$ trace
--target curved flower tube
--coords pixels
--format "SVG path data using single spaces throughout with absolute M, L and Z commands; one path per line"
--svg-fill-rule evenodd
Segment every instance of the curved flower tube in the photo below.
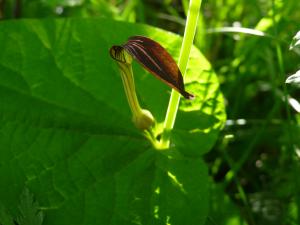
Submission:
M 133 122 L 138 129 L 145 130 L 149 129 L 154 123 L 154 118 L 150 111 L 141 108 L 136 94 L 134 79 L 131 65 L 132 61 L 132 57 L 126 51 L 123 47 L 119 46 L 113 46 L 110 50 L 110 54 L 112 58 L 116 60 L 119 67 L 124 88 L 127 99 L 133 116 L 132 119 Z

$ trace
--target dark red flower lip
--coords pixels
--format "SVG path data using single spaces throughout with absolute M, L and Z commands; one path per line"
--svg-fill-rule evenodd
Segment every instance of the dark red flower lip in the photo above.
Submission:
M 195 96 L 185 91 L 183 79 L 181 72 L 172 56 L 158 43 L 151 39 L 143 36 L 131 36 L 128 40 L 122 47 L 148 71 L 156 77 L 165 83 L 172 88 L 176 90 L 187 99 L 193 99 Z M 113 47 L 116 48 L 116 46 Z

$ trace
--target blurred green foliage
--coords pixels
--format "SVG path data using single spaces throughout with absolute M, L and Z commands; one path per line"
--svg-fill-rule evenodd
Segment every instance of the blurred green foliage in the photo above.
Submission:
M 287 76 L 296 72 L 300 65 L 300 56 L 295 52 L 289 50 L 289 45 L 293 37 L 300 29 L 300 0 L 215 0 L 203 2 L 198 32 L 196 36 L 195 43 L 209 59 L 218 75 L 221 83 L 221 87 L 226 99 L 228 120 L 225 128 L 213 150 L 205 156 L 213 179 L 211 190 L 215 195 L 211 201 L 211 214 L 206 224 L 213 224 L 286 225 L 300 224 L 300 174 L 299 125 L 300 119 L 298 101 L 300 96 L 299 87 L 290 85 L 286 86 L 284 82 Z M 24 18 L 63 17 L 107 17 L 132 22 L 141 22 L 165 29 L 179 34 L 183 33 L 188 0 L 123 0 L 48 0 L 0 0 L 0 15 L 1 19 Z M 215 29 L 226 27 L 245 27 L 262 31 L 268 35 L 260 36 L 249 35 L 242 32 L 220 32 Z M 224 208 L 231 209 L 228 213 L 224 212 Z M 217 196 L 223 197 L 222 201 Z

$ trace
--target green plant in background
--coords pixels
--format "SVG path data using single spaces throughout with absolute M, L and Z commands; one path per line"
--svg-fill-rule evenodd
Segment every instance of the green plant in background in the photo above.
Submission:
M 230 27 L 237 30 L 241 27 L 252 28 L 269 35 L 262 37 L 250 37 L 241 33 L 230 34 L 229 32 L 210 35 L 208 42 L 214 44 L 207 53 L 218 74 L 221 81 L 221 87 L 225 94 L 227 102 L 228 121 L 221 139 L 213 150 L 207 156 L 207 162 L 211 164 L 210 168 L 217 182 L 230 197 L 240 209 L 239 214 L 250 224 L 299 224 L 299 219 L 299 191 L 299 177 L 295 174 L 299 172 L 297 148 L 299 144 L 296 138 L 299 134 L 297 116 L 293 110 L 293 100 L 288 94 L 297 95 L 292 87 L 284 85 L 285 75 L 294 71 L 294 66 L 298 64 L 297 55 L 288 51 L 290 37 L 299 29 L 297 25 L 299 17 L 296 12 L 299 8 L 299 2 L 294 1 L 286 2 L 277 1 L 263 2 L 251 1 L 244 8 L 239 0 L 226 4 L 219 2 L 213 8 L 210 12 L 214 12 L 206 26 L 215 28 Z M 240 222 L 236 224 L 244 224 Z

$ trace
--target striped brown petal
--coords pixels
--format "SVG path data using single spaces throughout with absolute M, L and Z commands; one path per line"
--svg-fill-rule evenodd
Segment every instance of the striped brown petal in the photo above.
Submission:
M 133 36 L 128 39 L 127 43 L 123 45 L 124 49 L 130 54 L 147 70 L 165 83 L 179 92 L 187 99 L 193 99 L 194 97 L 193 95 L 185 91 L 182 75 L 175 61 L 169 53 L 158 43 L 146 37 L 140 36 Z

